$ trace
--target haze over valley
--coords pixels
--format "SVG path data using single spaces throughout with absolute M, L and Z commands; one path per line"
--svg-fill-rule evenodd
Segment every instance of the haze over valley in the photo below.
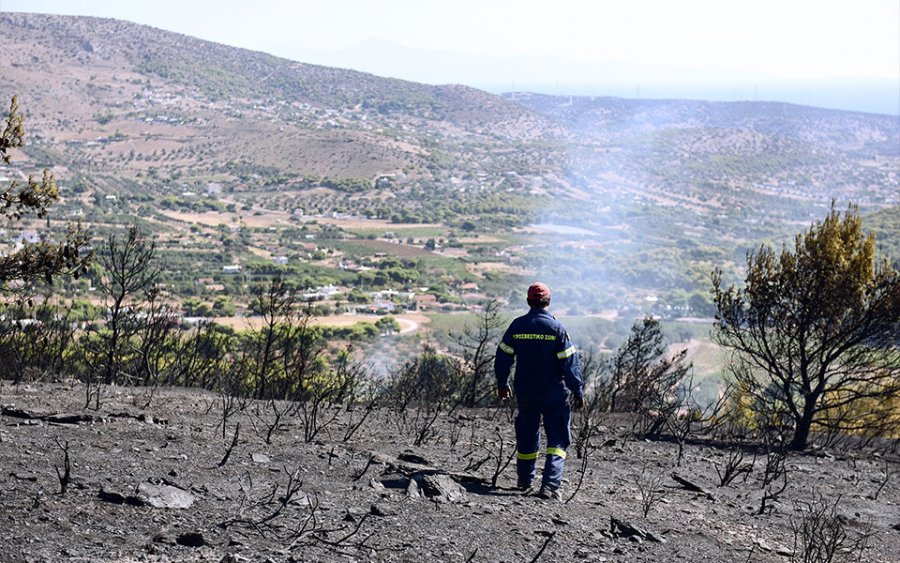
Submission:
M 33 173 L 50 166 L 62 188 L 65 202 L 57 211 L 104 228 L 137 215 L 180 255 L 189 255 L 190 273 L 174 265 L 167 275 L 186 283 L 188 274 L 221 275 L 221 266 L 281 256 L 309 271 L 339 267 L 347 244 L 374 244 L 374 239 L 416 255 L 434 238 L 426 255 L 466 264 L 446 281 L 448 288 L 474 282 L 490 293 L 508 298 L 508 273 L 520 280 L 542 276 L 559 287 L 561 304 L 583 314 L 644 304 L 648 295 L 685 311 L 690 294 L 705 292 L 712 266 L 739 267 L 747 250 L 764 241 L 784 241 L 835 204 L 857 203 L 872 219 L 883 253 L 897 257 L 899 142 L 897 117 L 764 102 L 710 102 L 540 95 L 521 92 L 497 96 L 462 86 L 431 86 L 294 62 L 120 21 L 78 17 L 2 14 L 3 82 L 8 94 L 17 94 L 27 116 L 29 143 L 14 173 Z M 327 259 L 307 261 L 312 237 Z M 352 229 L 333 219 L 357 221 Z M 546 225 L 578 227 L 571 231 Z

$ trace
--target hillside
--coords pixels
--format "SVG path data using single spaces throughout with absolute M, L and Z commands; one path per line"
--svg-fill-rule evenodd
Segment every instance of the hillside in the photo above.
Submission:
M 422 182 L 444 174 L 477 173 L 479 162 L 461 153 L 460 143 L 479 145 L 478 152 L 548 138 L 559 131 L 547 119 L 501 98 L 463 86 L 436 87 L 299 63 L 116 20 L 4 13 L 0 17 L 0 47 L 5 55 L 0 63 L 3 91 L 18 94 L 28 113 L 32 141 L 80 172 L 94 171 L 110 186 L 119 178 L 137 179 L 154 169 L 153 181 L 176 180 L 189 183 L 213 174 L 232 181 L 249 181 L 253 174 L 269 176 L 313 175 L 366 181 L 370 186 L 377 176 L 406 174 Z M 510 157 L 500 155 L 481 171 L 490 176 Z
M 510 93 L 507 97 L 549 117 L 572 132 L 570 169 L 575 183 L 591 191 L 636 192 L 648 200 L 690 208 L 707 216 L 724 211 L 756 211 L 772 220 L 805 219 L 811 208 L 833 200 L 853 201 L 866 208 L 879 209 L 900 204 L 897 190 L 900 159 L 900 119 L 890 116 L 829 110 L 771 102 L 705 102 L 685 100 L 639 100 L 559 97 Z
M 586 311 L 597 311 L 654 294 L 682 307 L 688 292 L 706 292 L 709 272 L 715 266 L 738 272 L 746 251 L 762 242 L 782 243 L 826 213 L 830 203 L 857 203 L 864 214 L 880 212 L 872 224 L 889 258 L 900 245 L 900 230 L 893 219 L 900 201 L 900 120 L 894 117 L 766 102 L 711 103 L 686 100 L 634 100 L 518 93 L 496 96 L 463 86 L 432 86 L 295 62 L 126 22 L 93 18 L 3 13 L 0 22 L 0 92 L 19 95 L 30 143 L 2 178 L 52 169 L 64 191 L 59 214 L 81 217 L 102 232 L 140 216 L 179 249 L 178 260 L 195 260 L 208 273 L 221 267 L 193 249 L 214 250 L 228 229 L 252 227 L 249 217 L 263 216 L 253 232 L 230 240 L 224 263 L 281 255 L 307 257 L 293 235 L 273 238 L 269 232 L 288 226 L 314 229 L 306 235 L 336 239 L 375 237 L 422 249 L 428 240 L 455 245 L 448 256 L 468 264 L 491 264 L 518 275 L 539 275 L 561 289 L 559 296 Z M 478 280 L 505 296 L 509 282 L 485 274 L 484 268 L 442 279 L 451 284 Z M 353 223 L 358 229 L 312 227 L 311 222 L 341 216 L 381 223 Z M 384 225 L 424 225 L 404 236 Z M 343 254 L 347 247 L 337 243 L 324 250 Z M 483 237 L 460 242 L 460 233 Z
M 900 231 L 895 212 L 900 204 L 900 119 L 891 116 L 830 110 L 770 102 L 707 102 L 684 100 L 632 100 L 615 98 L 552 96 L 516 92 L 505 96 L 547 116 L 569 131 L 573 140 L 568 146 L 567 180 L 585 195 L 576 205 L 562 204 L 546 211 L 541 221 L 582 228 L 567 256 L 549 249 L 541 258 L 543 267 L 558 284 L 581 276 L 580 287 L 573 288 L 569 298 L 582 303 L 601 293 L 623 285 L 670 290 L 703 287 L 713 266 L 740 268 L 746 252 L 762 242 L 781 244 L 825 214 L 833 200 L 840 209 L 850 201 L 859 205 L 863 214 L 879 212 L 869 224 L 882 242 L 883 255 L 896 260 Z
M 281 419 L 267 444 L 266 433 L 274 418 L 265 402 L 245 402 L 223 422 L 224 395 L 195 390 L 114 388 L 105 396 L 103 411 L 84 411 L 80 387 L 41 383 L 0 387 L 0 511 L 4 516 L 4 533 L 0 535 L 0 558 L 4 561 L 372 561 L 523 562 L 532 561 L 778 563 L 803 556 L 802 524 L 810 525 L 809 510 L 827 502 L 836 516 L 822 532 L 848 549 L 866 533 L 865 551 L 836 549 L 841 561 L 892 562 L 900 544 L 900 499 L 894 453 L 882 459 L 854 450 L 787 456 L 784 492 L 758 515 L 766 457 L 748 444 L 744 450 L 715 442 L 688 444 L 682 465 L 675 466 L 675 443 L 634 439 L 625 420 L 608 418 L 583 465 L 572 448 L 566 467 L 565 505 L 516 491 L 514 467 L 506 467 L 491 486 L 498 458 L 503 462 L 515 446 L 507 408 L 464 410 L 438 417 L 431 437 L 415 447 L 413 437 L 424 418 L 411 411 L 377 408 L 346 438 L 365 410 L 321 406 L 321 431 L 312 442 L 302 439 L 309 419 L 298 413 Z M 735 452 L 743 452 L 749 472 L 720 487 L 720 475 Z M 66 447 L 72 469 L 63 495 L 54 467 L 63 474 Z M 686 491 L 672 476 L 687 479 L 707 492 Z M 614 519 L 639 530 L 629 531 L 613 524 Z

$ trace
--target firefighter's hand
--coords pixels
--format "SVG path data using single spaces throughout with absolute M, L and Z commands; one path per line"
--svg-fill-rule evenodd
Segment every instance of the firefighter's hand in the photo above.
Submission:
M 573 397 L 571 402 L 573 410 L 581 410 L 584 406 L 584 399 L 581 397 Z
M 501 401 L 509 400 L 511 397 L 511 392 L 510 388 L 506 387 L 502 387 L 497 389 L 497 393 L 498 397 Z

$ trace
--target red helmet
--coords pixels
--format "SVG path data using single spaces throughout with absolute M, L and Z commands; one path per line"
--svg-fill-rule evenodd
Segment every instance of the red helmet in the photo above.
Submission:
M 527 299 L 530 301 L 538 301 L 549 300 L 551 295 L 549 287 L 545 284 L 541 282 L 535 282 L 528 288 L 527 295 Z

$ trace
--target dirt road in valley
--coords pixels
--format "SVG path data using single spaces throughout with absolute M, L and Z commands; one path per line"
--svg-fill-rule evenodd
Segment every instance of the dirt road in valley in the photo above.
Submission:
M 315 317 L 311 320 L 313 325 L 322 326 L 350 326 L 357 323 L 364 322 L 373 324 L 387 315 L 367 315 L 343 314 L 323 317 Z M 210 319 L 219 324 L 231 327 L 237 330 L 256 329 L 260 328 L 265 320 L 260 316 L 252 317 L 217 317 Z M 419 329 L 421 325 L 429 323 L 430 319 L 424 315 L 413 313 L 395 315 L 391 315 L 400 325 L 402 334 L 412 333 Z

